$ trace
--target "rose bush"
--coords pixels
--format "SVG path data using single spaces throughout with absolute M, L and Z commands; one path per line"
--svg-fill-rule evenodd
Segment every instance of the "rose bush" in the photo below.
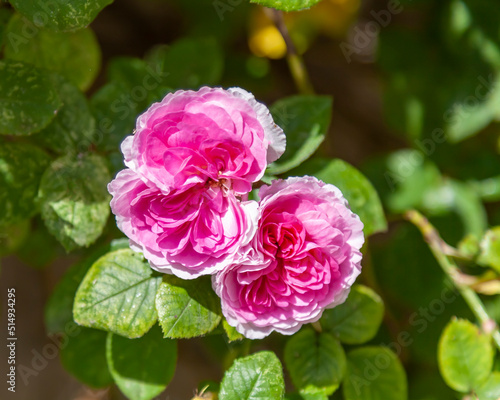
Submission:
M 214 272 L 229 264 L 239 248 L 247 243 L 253 232 L 257 215 L 257 204 L 239 201 L 252 189 L 252 184 L 263 176 L 267 163 L 275 160 L 284 152 L 285 134 L 274 122 L 268 109 L 254 99 L 253 95 L 239 88 L 224 89 L 203 87 L 198 91 L 179 91 L 169 94 L 160 102 L 154 104 L 138 118 L 135 135 L 127 137 L 121 146 L 128 169 L 121 171 L 108 188 L 113 197 L 111 208 L 117 219 L 118 226 L 130 239 L 132 248 L 143 253 L 155 269 L 189 279 Z
M 323 22 L 331 29 L 346 8 L 359 8 L 360 0 L 144 1 L 50 1 L 6 0 L 0 2 L 0 246 L 3 282 L 8 289 L 7 332 L 14 344 L 55 342 L 37 350 L 22 345 L 10 349 L 8 388 L 21 399 L 71 399 L 101 396 L 133 400 L 174 399 L 335 399 L 339 400 L 500 399 L 498 304 L 500 300 L 500 188 L 498 64 L 500 16 L 493 1 L 471 0 L 401 2 L 405 5 L 364 3 L 358 21 L 343 18 L 348 34 L 331 42 L 329 31 L 314 39 Z M 369 243 L 364 277 L 357 277 L 345 302 L 339 305 L 360 269 L 361 226 L 347 209 L 338 191 L 312 178 L 293 178 L 262 189 L 260 206 L 252 191 L 277 177 L 283 179 L 298 175 L 312 176 L 339 188 L 363 223 L 363 236 Z M 271 37 L 286 60 L 276 62 L 251 55 L 257 37 L 265 47 Z M 273 163 L 284 149 L 284 137 L 264 106 L 243 90 L 207 88 L 230 83 L 251 89 L 269 101 L 269 111 L 286 134 L 287 152 Z M 255 25 L 255 14 L 268 20 L 256 36 L 243 27 Z M 125 238 L 108 218 L 112 175 L 112 205 Z M 367 29 L 375 23 L 386 26 L 375 38 Z M 373 41 L 360 53 L 359 42 L 367 33 Z M 57 368 L 56 352 L 63 366 L 81 385 Z M 112 3 L 102 16 L 92 22 L 102 8 Z M 17 317 L 28 317 L 30 330 Z
M 345 301 L 351 286 L 361 271 L 361 247 L 364 242 L 363 225 L 358 216 L 352 212 L 339 189 L 332 185 L 326 184 L 312 177 L 293 177 L 286 180 L 274 181 L 271 186 L 262 187 L 259 193 L 261 197 L 260 209 L 261 217 L 254 237 L 248 245 L 240 250 L 239 255 L 232 264 L 213 277 L 213 288 L 221 299 L 223 313 L 229 323 L 248 338 L 257 339 L 265 337 L 274 330 L 284 334 L 294 334 L 303 324 L 317 321 L 325 308 L 331 308 Z

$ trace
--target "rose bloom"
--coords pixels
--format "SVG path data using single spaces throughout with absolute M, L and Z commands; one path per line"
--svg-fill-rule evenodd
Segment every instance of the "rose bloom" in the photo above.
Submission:
M 143 253 L 153 267 L 161 272 L 172 273 L 184 279 L 192 279 L 204 274 L 211 274 L 229 264 L 239 249 L 253 236 L 258 216 L 257 203 L 241 201 L 264 173 L 267 163 L 276 160 L 284 151 L 285 139 L 283 131 L 275 125 L 268 109 L 256 101 L 250 93 L 238 88 L 227 89 L 205 87 L 197 91 L 179 91 L 169 94 L 159 103 L 154 104 L 138 118 L 135 135 L 127 137 L 122 144 L 126 165 L 130 168 L 121 171 L 107 187 L 112 196 L 111 208 L 116 217 L 118 226 L 130 239 L 132 248 Z
M 333 307 L 344 302 L 354 281 L 361 271 L 361 247 L 364 242 L 363 225 L 358 216 L 349 209 L 347 202 L 338 188 L 312 177 L 293 178 L 273 182 L 271 186 L 261 187 L 259 194 L 261 198 L 260 208 L 261 216 L 256 233 L 250 244 L 239 252 L 239 257 L 229 266 L 212 277 L 213 288 L 221 299 L 223 313 L 229 324 L 233 326 L 242 334 L 251 339 L 259 339 L 268 335 L 274 330 L 287 335 L 295 333 L 304 324 L 318 321 L 324 309 Z
M 253 95 L 240 88 L 227 89 L 203 87 L 198 91 L 179 91 L 167 95 L 161 102 L 153 104 L 147 111 L 138 118 L 135 135 L 127 137 L 122 144 L 122 151 L 125 157 L 125 165 L 154 184 L 166 193 L 173 189 L 182 190 L 189 186 L 210 181 L 224 181 L 226 187 L 238 194 L 245 194 L 251 191 L 252 183 L 260 180 L 268 164 L 279 158 L 285 149 L 285 136 L 282 130 L 275 124 L 269 111 L 263 104 L 257 102 Z
M 216 185 L 208 187 L 195 185 L 184 191 L 172 191 L 166 196 L 153 184 L 149 185 L 143 182 L 135 172 L 125 168 L 108 187 L 112 195 L 111 208 L 116 215 L 118 227 L 130 238 L 131 248 L 144 254 L 153 268 L 161 272 L 172 273 L 184 279 L 191 279 L 204 274 L 211 274 L 228 263 L 241 246 L 249 242 L 255 230 L 258 216 L 257 203 L 253 201 L 241 202 L 231 193 Z

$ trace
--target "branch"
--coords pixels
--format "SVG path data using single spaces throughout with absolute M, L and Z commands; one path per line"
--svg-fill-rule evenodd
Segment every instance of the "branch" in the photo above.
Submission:
M 497 348 L 500 350 L 500 332 L 494 320 L 488 314 L 484 305 L 476 292 L 466 285 L 461 278 L 461 272 L 453 260 L 447 256 L 447 251 L 451 248 L 443 240 L 432 224 L 421 214 L 415 210 L 411 210 L 405 213 L 404 217 L 419 229 L 438 263 L 457 289 L 477 319 L 481 324 L 483 331 L 491 335 Z
M 298 89 L 301 94 L 314 94 L 314 90 L 311 83 L 302 57 L 298 53 L 285 23 L 282 10 L 270 9 L 264 8 L 269 17 L 270 17 L 281 34 L 287 46 L 287 59 L 292 76 Z

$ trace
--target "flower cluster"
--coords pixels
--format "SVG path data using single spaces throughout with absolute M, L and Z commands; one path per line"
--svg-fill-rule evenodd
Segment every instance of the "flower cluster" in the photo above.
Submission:
M 213 288 L 221 299 L 223 312 L 229 324 L 249 338 L 262 338 L 274 330 L 286 334 L 293 334 L 305 323 L 318 321 L 324 309 L 343 303 L 361 268 L 362 224 L 357 216 L 351 212 L 339 189 L 311 177 L 282 179 L 260 189 L 261 203 L 246 200 L 253 184 L 261 179 L 268 164 L 278 159 L 285 150 L 285 134 L 274 122 L 268 109 L 247 92 L 239 88 L 224 89 L 204 87 L 198 91 L 179 91 L 167 95 L 161 102 L 153 104 L 138 120 L 135 134 L 126 138 L 122 144 L 126 167 L 107 187 L 112 195 L 111 208 L 116 217 L 118 226 L 129 238 L 132 249 L 143 253 L 154 269 L 186 279 L 193 279 L 203 275 L 212 275 Z

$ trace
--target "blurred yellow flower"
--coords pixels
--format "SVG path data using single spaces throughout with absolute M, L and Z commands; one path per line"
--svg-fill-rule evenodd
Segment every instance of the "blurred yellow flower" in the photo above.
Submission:
M 287 51 L 286 44 L 278 29 L 274 25 L 270 24 L 270 25 L 262 27 L 256 30 L 250 35 L 249 42 L 250 49 L 257 57 L 265 57 L 273 59 L 278 59 L 284 57 Z
M 285 14 L 285 21 L 299 53 L 305 52 L 317 35 L 322 34 L 332 37 L 340 37 L 344 35 L 354 20 L 360 7 L 360 0 L 325 0 L 308 10 Z M 250 18 L 249 46 L 252 53 L 259 57 L 265 57 L 273 59 L 283 58 L 286 54 L 286 45 L 280 33 L 262 7 L 254 8 L 254 10 Z

